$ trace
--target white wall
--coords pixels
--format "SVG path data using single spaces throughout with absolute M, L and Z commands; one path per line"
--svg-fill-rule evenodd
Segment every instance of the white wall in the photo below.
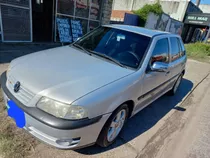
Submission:
M 210 5 L 199 5 L 199 7 L 203 12 L 204 13 L 210 13 Z
M 132 5 L 134 0 L 113 0 L 113 10 L 130 10 L 128 11 L 132 10 Z
M 168 14 L 173 18 L 177 20 L 181 21 L 185 18 L 184 17 L 189 1 L 191 0 L 161 0 L 160 2 L 164 12 L 167 14 Z M 136 10 L 141 8 L 146 4 L 152 4 L 156 2 L 156 0 L 114 0 L 113 3 L 113 10 L 127 10 L 131 11 L 132 10 Z

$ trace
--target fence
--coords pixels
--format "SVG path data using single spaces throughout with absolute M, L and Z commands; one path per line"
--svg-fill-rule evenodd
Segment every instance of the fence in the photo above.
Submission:
M 170 16 L 166 14 L 162 14 L 161 16 L 158 16 L 153 13 L 150 13 L 148 16 L 145 26 L 147 28 L 151 29 L 155 29 L 163 31 L 171 32 L 172 33 L 181 35 L 182 34 L 182 30 L 184 25 L 183 23 L 170 17 Z

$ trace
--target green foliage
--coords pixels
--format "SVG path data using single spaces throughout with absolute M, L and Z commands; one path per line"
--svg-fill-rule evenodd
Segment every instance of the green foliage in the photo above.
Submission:
M 148 15 L 149 15 L 150 12 L 152 12 L 158 15 L 161 15 L 163 12 L 162 8 L 160 4 L 161 3 L 157 3 L 153 4 L 150 4 L 152 5 L 148 4 L 144 5 L 145 6 L 140 9 L 133 12 L 138 15 L 138 17 L 139 15 L 141 19 L 146 20 Z
M 143 5 L 145 6 L 140 9 L 132 12 L 135 12 L 133 13 L 139 16 L 143 24 L 145 24 L 145 23 L 150 12 L 151 12 L 157 15 L 161 15 L 163 12 L 162 8 L 159 2 L 159 0 L 157 3 L 153 4 L 149 4 Z
M 210 44 L 203 43 L 199 42 L 195 43 L 185 44 L 185 46 L 187 53 L 188 57 L 199 60 L 204 61 L 210 62 Z

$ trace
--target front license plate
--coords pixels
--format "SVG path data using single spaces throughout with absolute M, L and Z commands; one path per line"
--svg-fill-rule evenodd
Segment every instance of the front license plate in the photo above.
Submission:
M 7 109 L 8 115 L 9 116 L 15 120 L 16 124 L 17 127 L 22 128 L 25 126 L 25 121 L 26 123 L 25 119 L 25 115 L 21 108 L 18 107 L 12 100 L 8 100 L 6 105 L 8 110 Z

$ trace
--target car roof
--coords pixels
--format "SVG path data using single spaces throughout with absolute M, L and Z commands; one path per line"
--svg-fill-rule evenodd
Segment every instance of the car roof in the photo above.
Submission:
M 109 25 L 104 25 L 105 27 L 109 27 L 118 29 L 127 31 L 132 32 L 143 35 L 150 37 L 152 37 L 160 35 L 170 34 L 172 33 L 160 31 L 158 30 L 154 30 L 141 27 L 128 25 L 127 25 L 111 24 Z

